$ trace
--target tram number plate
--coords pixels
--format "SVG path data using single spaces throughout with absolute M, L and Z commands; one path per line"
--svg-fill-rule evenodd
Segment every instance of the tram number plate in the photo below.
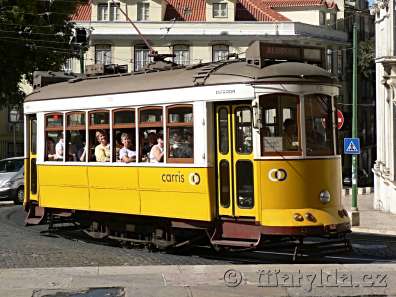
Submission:
M 337 228 L 336 224 L 331 224 L 327 227 L 329 227 L 329 230 L 336 230 Z

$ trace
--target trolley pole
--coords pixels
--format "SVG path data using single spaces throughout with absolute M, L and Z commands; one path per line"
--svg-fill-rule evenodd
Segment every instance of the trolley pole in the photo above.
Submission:
M 352 102 L 352 138 L 356 138 L 358 136 L 357 133 L 357 45 L 357 25 L 355 20 L 353 27 L 353 69 Z M 352 225 L 356 226 L 360 225 L 360 221 L 357 202 L 357 182 L 358 178 L 357 169 L 357 155 L 352 155 L 352 209 L 351 207 L 352 213 Z

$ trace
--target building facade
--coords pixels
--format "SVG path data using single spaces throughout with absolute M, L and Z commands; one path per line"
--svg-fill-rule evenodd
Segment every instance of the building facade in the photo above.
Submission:
M 225 59 L 229 54 L 236 54 L 243 59 L 247 46 L 254 40 L 295 45 L 302 45 L 322 48 L 327 65 L 322 65 L 337 75 L 343 72 L 345 57 L 344 49 L 347 45 L 347 37 L 345 33 L 336 29 L 343 14 L 336 3 L 322 0 L 273 0 L 269 1 L 257 0 L 131 0 L 118 1 L 116 6 L 112 1 L 94 0 L 89 5 L 81 6 L 73 18 L 77 25 L 87 28 L 92 28 L 90 39 L 90 46 L 85 56 L 86 65 L 93 64 L 127 64 L 129 71 L 139 71 L 150 61 L 149 50 L 118 7 L 120 7 L 137 26 L 153 48 L 161 54 L 173 54 L 175 63 L 186 65 Z M 76 73 L 80 71 L 79 60 L 68 62 L 68 68 Z
M 376 129 L 375 80 L 375 75 L 374 70 L 362 72 L 358 66 L 357 92 L 358 104 L 358 114 L 357 118 L 358 124 L 358 135 L 361 145 L 361 153 L 358 158 L 358 172 L 360 176 L 358 186 L 360 187 L 373 186 L 373 177 L 372 170 L 376 157 Z M 375 33 L 374 18 L 370 13 L 367 0 L 356 0 L 354 1 L 345 1 L 344 6 L 344 30 L 348 35 L 348 39 L 351 45 L 353 41 L 353 25 L 356 24 L 358 32 L 357 37 L 359 50 L 362 43 L 369 43 L 373 42 Z M 345 63 L 345 71 L 342 78 L 345 87 L 343 96 L 338 103 L 338 108 L 343 112 L 345 120 L 343 128 L 339 132 L 339 148 L 341 153 L 343 149 L 343 139 L 351 137 L 352 133 L 352 70 L 353 66 L 352 51 L 351 47 L 345 51 L 348 58 Z M 351 161 L 352 159 L 350 155 L 343 155 L 343 165 L 345 176 L 351 176 Z
M 396 182 L 395 178 L 396 158 L 396 150 L 395 148 L 396 140 L 396 53 L 395 36 L 396 32 L 395 5 L 394 1 L 382 0 L 377 0 L 372 7 L 371 11 L 375 18 L 376 42 L 375 60 L 376 62 L 376 96 L 377 100 L 376 104 L 377 122 L 377 159 L 374 166 L 375 182 L 375 191 L 374 208 L 380 210 L 396 213 Z

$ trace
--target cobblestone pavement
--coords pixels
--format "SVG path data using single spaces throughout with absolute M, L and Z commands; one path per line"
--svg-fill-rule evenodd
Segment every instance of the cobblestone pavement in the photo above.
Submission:
M 0 268 L 59 267 L 84 266 L 111 266 L 128 265 L 132 266 L 147 265 L 193 265 L 204 264 L 209 265 L 255 263 L 293 263 L 291 252 L 267 251 L 217 254 L 207 247 L 196 247 L 182 254 L 171 254 L 159 252 L 151 252 L 144 249 L 129 249 L 102 243 L 93 242 L 77 233 L 49 234 L 46 225 L 25 227 L 23 223 L 25 213 L 20 206 L 0 207 Z M 298 259 L 298 263 L 385 263 L 396 262 L 396 237 L 364 234 L 353 234 L 350 236 L 354 248 L 352 252 L 345 252 L 334 255 L 320 256 L 303 256 Z
M 82 266 L 145 265 L 188 265 L 224 263 L 224 261 L 219 261 L 203 258 L 168 254 L 156 252 L 151 252 L 141 249 L 128 249 L 90 242 L 80 238 L 67 238 L 46 233 L 47 226 L 37 226 L 23 227 L 24 213 L 20 206 L 0 207 L 0 268 L 41 267 L 59 267 Z

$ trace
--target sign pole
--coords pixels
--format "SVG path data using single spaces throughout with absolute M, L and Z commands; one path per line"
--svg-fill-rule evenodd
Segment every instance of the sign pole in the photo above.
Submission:
M 357 138 L 357 25 L 355 20 L 353 27 L 353 78 L 352 103 L 352 138 Z M 352 209 L 351 207 L 352 213 L 352 225 L 357 226 L 360 224 L 357 201 L 357 182 L 358 178 L 357 171 L 357 155 L 353 154 L 352 157 Z
M 84 66 L 85 68 L 84 63 L 84 49 L 82 43 L 80 46 L 80 73 L 83 74 L 84 74 L 84 69 L 85 71 Z

